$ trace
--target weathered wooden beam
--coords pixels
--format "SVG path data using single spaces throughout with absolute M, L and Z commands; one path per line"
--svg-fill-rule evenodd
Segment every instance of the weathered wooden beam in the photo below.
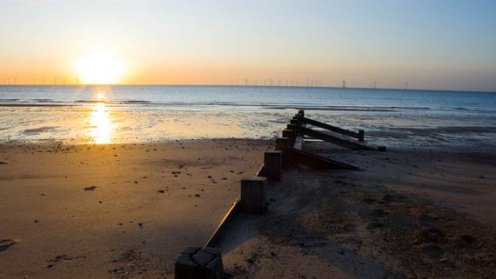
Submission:
M 324 123 L 308 118 L 304 117 L 302 121 L 305 123 L 325 129 L 341 134 L 353 137 L 363 141 L 364 133 L 363 129 L 362 131 L 361 129 L 358 133 L 351 131 L 347 130 L 334 126 Z
M 218 249 L 210 247 L 203 248 L 199 247 L 189 247 L 184 250 L 178 258 L 175 264 L 175 270 L 174 279 L 192 279 L 199 278 L 222 279 L 224 274 L 221 253 Z
M 349 141 L 330 135 L 326 133 L 314 130 L 304 127 L 298 127 L 299 132 L 304 135 L 308 135 L 308 136 L 326 141 L 343 147 L 355 150 L 377 150 L 373 148 L 365 145 L 354 142 Z
M 204 246 L 205 247 L 215 247 L 221 236 L 225 230 L 226 228 L 234 219 L 239 210 L 240 206 L 240 198 L 238 197 L 235 201 L 231 207 L 227 212 L 214 232 Z
M 282 137 L 284 137 L 288 138 L 289 142 L 289 146 L 292 147 L 294 144 L 295 139 L 296 135 L 295 131 L 290 129 L 286 129 L 282 131 Z
M 300 150 L 294 149 L 294 148 L 288 150 L 290 158 L 291 164 L 300 164 L 316 169 L 333 169 L 354 170 L 359 170 L 358 167 L 347 164 L 326 158 Z
M 289 139 L 286 137 L 275 138 L 275 150 L 282 151 L 289 147 Z
M 257 176 L 264 176 L 265 168 L 264 164 L 262 164 L 259 168 L 256 174 L 254 175 Z
M 296 119 L 291 119 L 290 122 L 290 124 L 295 124 L 293 125 L 299 126 L 301 122 L 302 121 L 300 121 Z
M 272 181 L 280 181 L 281 177 L 282 159 L 282 152 L 280 151 L 267 151 L 264 155 L 264 172 L 263 176 Z
M 241 184 L 241 191 L 240 210 L 245 213 L 260 214 L 264 213 L 267 209 L 266 188 L 266 178 L 264 177 L 254 176 L 256 177 L 251 177 L 242 179 Z
M 303 149 L 303 145 L 304 139 L 303 141 L 303 136 L 298 136 L 295 138 L 295 142 L 293 146 L 294 149 L 302 150 Z
M 364 130 L 359 130 L 358 135 L 359 135 L 358 140 L 361 142 L 365 141 L 364 140 Z

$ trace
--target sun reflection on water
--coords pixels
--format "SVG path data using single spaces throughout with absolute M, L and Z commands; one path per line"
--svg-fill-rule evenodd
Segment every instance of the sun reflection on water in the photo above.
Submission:
M 113 130 L 110 114 L 105 105 L 105 103 L 97 103 L 94 110 L 92 111 L 91 118 L 91 124 L 95 127 L 92 134 L 93 139 L 95 143 L 99 144 L 103 144 L 110 143 L 111 141 L 112 130 Z

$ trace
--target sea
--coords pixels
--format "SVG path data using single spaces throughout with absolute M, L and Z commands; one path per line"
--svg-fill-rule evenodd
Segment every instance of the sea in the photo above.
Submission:
M 28 86 L 2 85 L 0 89 L 0 143 L 25 142 L 60 142 L 74 144 L 142 143 L 176 140 L 187 140 L 221 138 L 238 138 L 271 139 L 278 136 L 295 113 L 303 108 L 307 117 L 353 131 L 364 130 L 367 144 L 397 147 L 435 147 L 476 148 L 482 146 L 496 146 L 496 92 L 483 92 L 349 88 L 252 86 L 230 86 L 114 85 Z

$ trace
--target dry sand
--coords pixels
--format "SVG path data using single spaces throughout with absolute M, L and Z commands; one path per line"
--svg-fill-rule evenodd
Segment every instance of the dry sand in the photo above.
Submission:
M 230 225 L 220 245 L 226 270 L 237 278 L 496 278 L 496 153 L 492 151 L 414 151 L 362 152 L 338 150 L 323 143 L 307 146 L 313 152 L 359 166 L 363 171 L 312 171 L 302 167 L 284 172 L 281 182 L 269 184 L 269 212 L 263 216 L 241 215 Z
M 250 140 L 230 140 L 229 139 L 174 142 L 155 144 L 101 145 L 63 145 L 55 143 L 38 145 L 30 144 L 0 145 L 0 278 L 160 278 L 172 276 L 175 259 L 184 248 L 194 245 L 202 245 L 208 239 L 239 192 L 239 180 L 244 176 L 255 173 L 263 159 L 263 151 L 271 146 L 271 142 Z
M 496 153 L 489 151 L 415 151 L 361 152 L 342 150 L 320 143 L 305 145 L 313 152 L 359 166 L 363 171 L 314 171 L 301 167 L 286 171 L 281 182 L 269 184 L 269 212 L 263 216 L 240 214 L 228 228 L 220 243 L 225 269 L 237 278 L 496 278 L 496 166 Z M 70 146 L 54 144 L 38 145 L 4 145 L 0 147 L 0 255 L 0 278 L 157 278 L 172 277 L 175 259 L 184 247 L 203 244 L 214 230 L 225 212 L 239 193 L 239 179 L 255 172 L 262 161 L 264 150 L 271 149 L 271 142 L 246 140 L 204 140 L 140 145 L 90 145 Z

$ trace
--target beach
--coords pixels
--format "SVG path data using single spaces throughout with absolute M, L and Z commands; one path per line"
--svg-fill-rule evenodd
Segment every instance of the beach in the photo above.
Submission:
M 496 154 L 491 150 L 446 150 L 442 151 L 424 150 L 390 150 L 386 152 L 331 150 L 325 143 L 314 143 L 310 151 L 361 167 L 361 171 L 313 171 L 302 167 L 285 172 L 281 182 L 270 183 L 268 188 L 269 210 L 265 216 L 242 215 L 230 226 L 226 235 L 219 245 L 224 254 L 224 261 L 227 271 L 239 278 L 494 278 L 496 273 L 495 200 L 495 174 Z
M 154 144 L 92 145 L 65 145 L 57 143 L 5 145 L 0 145 L 0 213 L 0 240 L 13 240 L 13 242 L 2 241 L 0 255 L 0 278 L 160 278 L 172 276 L 176 258 L 185 247 L 204 244 L 213 232 L 225 213 L 239 193 L 239 180 L 244 176 L 254 175 L 263 159 L 263 151 L 272 146 L 270 142 L 258 140 L 222 140 L 183 141 Z
M 237 278 L 489 278 L 496 277 L 495 204 L 496 118 L 492 104 L 496 99 L 492 93 L 316 88 L 225 87 L 117 86 L 103 90 L 99 87 L 4 86 L 0 88 L 0 235 L 0 278 L 174 278 L 175 261 L 185 248 L 205 245 L 240 194 L 240 179 L 254 175 L 263 163 L 265 151 L 274 150 L 275 142 L 298 107 L 306 108 L 304 116 L 352 131 L 365 130 L 365 145 L 372 147 L 370 151 L 354 151 L 309 138 L 303 144 L 305 151 L 358 167 L 359 171 L 339 170 L 316 171 L 302 165 L 285 170 L 281 182 L 268 182 L 268 213 L 261 215 L 238 214 L 222 233 L 216 247 L 221 250 L 225 271 Z M 386 152 L 378 152 L 376 146 L 386 146 Z M 296 93 L 300 98 L 287 102 Z M 360 99 L 371 93 L 375 98 Z M 442 101 L 451 98 L 444 108 Z
M 245 1 L 3 0 L 0 11 L 0 279 L 234 279 L 318 279 L 322 278 L 393 279 L 447 278 L 462 279 L 496 279 L 496 27 L 496 1 L 478 0 L 440 1 L 420 0 L 398 1 Z
M 496 154 L 490 151 L 425 150 L 347 151 L 319 142 L 311 142 L 305 147 L 312 152 L 358 166 L 362 171 L 315 171 L 302 167 L 285 171 L 281 182 L 269 182 L 269 212 L 263 216 L 240 214 L 224 234 L 218 245 L 222 252 L 225 270 L 236 278 L 400 278 L 423 277 L 491 278 L 496 270 L 495 206 L 493 202 L 496 197 L 494 169 Z M 239 193 L 240 178 L 254 175 L 263 160 L 263 152 L 273 149 L 273 142 L 264 140 L 211 139 L 150 144 L 66 145 L 60 143 L 4 145 L 0 147 L 1 171 L 0 182 L 2 239 L 12 241 L 10 246 L 3 241 L 0 259 L 1 278 L 172 278 L 176 257 L 188 246 L 203 246 Z

